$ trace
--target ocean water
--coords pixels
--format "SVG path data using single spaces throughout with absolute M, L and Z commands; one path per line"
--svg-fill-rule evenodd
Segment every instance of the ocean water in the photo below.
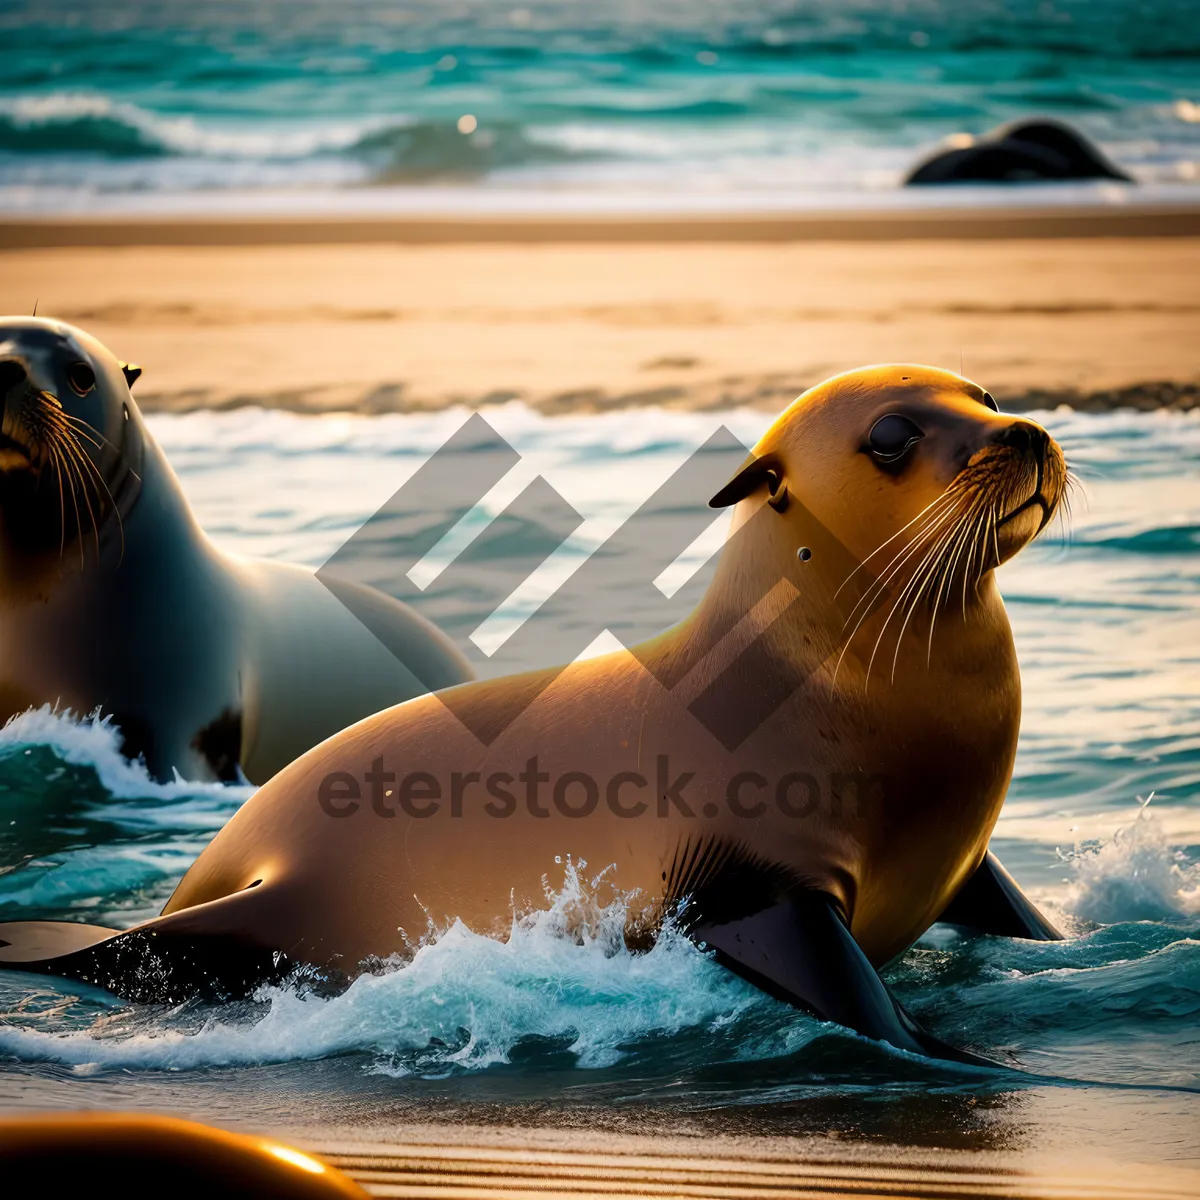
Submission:
M 1057 528 L 1000 572 L 1023 668 L 1025 708 L 1016 775 L 992 845 L 1025 888 L 1070 934 L 1061 944 L 964 937 L 938 926 L 885 974 L 906 1006 L 942 1037 L 1012 1061 L 1010 1070 L 984 1073 L 909 1057 L 793 1011 L 728 974 L 682 938 L 668 934 L 648 954 L 632 955 L 620 944 L 620 903 L 583 942 L 565 936 L 563 910 L 604 864 L 569 875 L 566 889 L 500 944 L 456 926 L 422 948 L 410 965 L 361 979 L 333 999 L 283 985 L 236 1005 L 137 1006 L 74 983 L 0 972 L 0 1106 L 144 1106 L 264 1127 L 378 1130 L 413 1121 L 553 1123 L 585 1128 L 837 1136 L 984 1148 L 1084 1150 L 1131 1158 L 1200 1163 L 1200 688 L 1200 414 L 1038 414 L 1061 441 L 1085 484 L 1069 528 Z M 250 794 L 250 787 L 150 782 L 140 765 L 123 760 L 107 723 L 44 710 L 21 715 L 0 732 L 0 919 L 60 918 L 123 926 L 156 913 L 203 845 Z M 227 549 L 320 564 L 467 415 L 304 418 L 284 413 L 246 410 L 150 418 L 206 529 Z M 538 471 L 587 518 L 563 555 L 576 562 L 715 429 L 717 417 L 664 412 L 547 418 L 513 404 L 487 414 L 522 455 L 521 467 L 482 502 L 486 518 Z M 746 442 L 763 430 L 764 414 L 734 411 L 720 418 Z
M 0 210 L 253 207 L 418 208 L 644 205 L 743 207 L 903 201 L 898 184 L 908 168 L 943 137 L 1037 114 L 1065 118 L 1091 135 L 1143 185 L 1032 189 L 1042 199 L 1188 198 L 1200 191 L 1200 27 L 1193 0 L 795 0 L 587 0 L 224 0 L 218 5 L 172 0 L 10 0 L 0 8 Z M 960 189 L 956 199 L 1017 199 L 1012 189 Z

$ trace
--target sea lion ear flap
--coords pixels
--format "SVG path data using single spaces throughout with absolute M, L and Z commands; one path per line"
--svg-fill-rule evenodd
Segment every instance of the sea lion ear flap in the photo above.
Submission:
M 134 364 L 126 363 L 120 363 L 128 387 L 131 388 L 142 373 L 142 368 Z
M 751 495 L 765 484 L 770 494 L 768 502 L 776 511 L 783 512 L 788 505 L 788 494 L 781 464 L 773 454 L 767 454 L 750 459 L 727 484 L 710 499 L 709 507 L 717 509 L 731 506 Z

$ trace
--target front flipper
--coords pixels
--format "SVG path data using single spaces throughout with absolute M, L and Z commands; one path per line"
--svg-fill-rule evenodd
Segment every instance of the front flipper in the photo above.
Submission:
M 811 891 L 791 894 L 755 914 L 720 923 L 698 920 L 688 928 L 692 939 L 713 948 L 720 963 L 768 993 L 824 1020 L 836 1022 L 868 1037 L 920 1055 L 988 1067 L 1003 1065 L 948 1045 L 922 1031 L 894 999 L 854 939 L 831 898 L 824 892 Z
M 127 931 L 60 921 L 25 921 L 0 923 L 0 969 L 34 972 L 70 978 L 102 988 L 123 999 L 143 1003 L 178 1003 L 195 996 L 228 1000 L 247 995 L 260 983 L 280 979 L 290 965 L 285 958 L 235 936 L 213 938 L 186 928 L 183 920 L 167 917 Z
M 19 921 L 0 923 L 0 968 L 27 970 L 44 970 L 43 964 L 59 960 L 89 949 L 119 934 L 119 930 L 64 921 Z
M 939 917 L 937 921 L 966 927 L 981 933 L 1040 941 L 1063 940 L 1063 935 L 1041 914 L 991 852 L 989 851 L 980 865 Z

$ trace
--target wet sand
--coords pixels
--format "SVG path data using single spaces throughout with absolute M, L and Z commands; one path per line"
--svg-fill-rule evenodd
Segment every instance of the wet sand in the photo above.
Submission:
M 0 222 L 0 312 L 52 315 L 84 326 L 146 371 L 135 392 L 145 409 L 174 411 L 254 405 L 312 413 L 418 411 L 520 399 L 547 413 L 654 406 L 701 411 L 748 405 L 776 411 L 806 387 L 844 369 L 879 361 L 918 361 L 965 372 L 1012 407 L 1196 407 L 1200 393 L 1200 214 L 1101 210 L 1095 213 L 926 213 L 884 217 L 580 220 L 209 221 Z
M 482 1200 L 515 1196 L 628 1198 L 652 1196 L 801 1200 L 826 1196 L 963 1198 L 985 1196 L 1027 1200 L 1071 1197 L 1080 1200 L 1140 1200 L 1192 1197 L 1200 1185 L 1200 1173 L 1184 1168 L 1118 1162 L 1079 1155 L 1053 1156 L 992 1152 L 932 1151 L 892 1146 L 840 1145 L 835 1141 L 717 1137 L 701 1140 L 673 1137 L 595 1136 L 581 1130 L 566 1132 L 440 1127 L 407 1130 L 408 1138 L 355 1142 L 317 1138 L 299 1141 L 377 1196 L 412 1197 L 456 1196 Z

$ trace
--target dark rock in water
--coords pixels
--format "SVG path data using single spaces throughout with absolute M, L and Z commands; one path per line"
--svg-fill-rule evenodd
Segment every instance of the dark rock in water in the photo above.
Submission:
M 905 185 L 918 185 L 969 182 L 1017 183 L 1097 179 L 1113 179 L 1132 182 L 1132 177 L 1113 164 L 1080 133 L 1063 123 L 1051 119 L 1011 123 L 980 137 L 954 143 L 917 166 L 905 180 Z

